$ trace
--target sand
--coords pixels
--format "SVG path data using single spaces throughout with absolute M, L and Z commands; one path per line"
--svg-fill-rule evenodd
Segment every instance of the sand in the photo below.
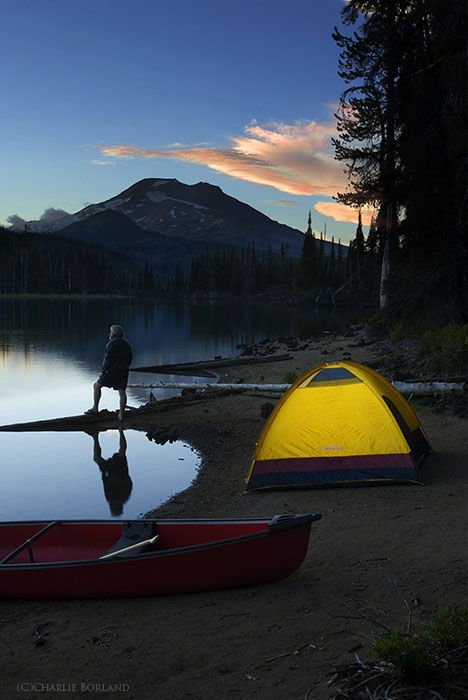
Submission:
M 389 629 L 416 630 L 445 604 L 462 605 L 466 600 L 466 544 L 462 524 L 466 515 L 467 419 L 427 400 L 411 400 L 433 449 L 421 468 L 425 486 L 401 485 L 244 494 L 244 480 L 255 444 L 264 423 L 261 406 L 274 400 L 242 394 L 218 398 L 151 416 L 127 419 L 126 426 L 158 431 L 166 428 L 199 451 L 204 463 L 194 484 L 151 513 L 156 517 L 265 517 L 288 512 L 319 512 L 324 518 L 313 525 L 308 553 L 302 566 L 292 577 L 273 584 L 179 596 L 139 599 L 72 601 L 3 601 L 0 614 L 2 671 L 0 698 L 42 693 L 41 697 L 107 697 L 208 700 L 251 700 L 327 699 L 337 691 L 325 683 L 337 665 L 353 661 L 355 653 L 366 659 L 372 639 Z M 284 383 L 286 372 L 300 373 L 319 362 L 340 359 L 346 355 L 384 370 L 389 377 L 396 372 L 416 376 L 420 362 L 403 346 L 404 364 L 391 368 L 395 348 L 386 340 L 363 345 L 362 334 L 339 336 L 327 335 L 293 344 L 292 361 L 246 366 L 219 375 L 221 381 Z M 278 355 L 286 351 L 287 343 L 272 343 Z

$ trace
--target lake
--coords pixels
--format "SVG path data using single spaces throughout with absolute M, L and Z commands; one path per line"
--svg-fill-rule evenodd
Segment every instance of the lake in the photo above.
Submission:
M 92 405 L 92 385 L 99 375 L 109 327 L 113 323 L 123 326 L 134 351 L 134 366 L 165 364 L 211 359 L 239 354 L 237 345 L 280 336 L 313 336 L 325 330 L 344 330 L 350 322 L 359 318 L 358 310 L 340 313 L 325 309 L 287 307 L 272 303 L 244 301 L 196 301 L 164 300 L 147 301 L 125 298 L 56 299 L 44 297 L 31 299 L 0 299 L 0 425 L 82 413 Z M 149 441 L 143 432 L 127 429 L 124 434 L 125 450 L 118 431 L 101 432 L 96 438 L 83 432 L 0 433 L 0 502 L 2 519 L 136 517 L 188 486 L 196 476 L 201 457 L 190 446 L 179 441 L 161 446 Z M 186 383 L 190 378 L 152 375 L 132 372 L 130 383 L 150 382 L 152 378 Z M 128 404 L 136 406 L 148 401 L 148 389 L 128 389 Z M 118 393 L 104 389 L 100 407 L 117 410 Z M 178 390 L 154 390 L 159 399 L 175 395 Z

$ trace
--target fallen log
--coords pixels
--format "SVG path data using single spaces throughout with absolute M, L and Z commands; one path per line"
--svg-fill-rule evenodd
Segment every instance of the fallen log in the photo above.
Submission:
M 123 421 L 118 420 L 117 411 L 109 411 L 105 409 L 94 415 L 88 415 L 82 414 L 7 425 L 0 426 L 0 432 L 50 431 L 84 431 L 90 428 L 105 430 L 120 427 L 128 427 L 127 418 L 131 419 L 130 425 L 138 425 L 138 416 L 161 412 L 202 403 L 207 400 L 218 398 L 233 393 L 230 391 L 207 392 L 203 394 L 194 394 L 190 398 L 182 397 L 175 397 L 166 400 L 144 405 L 137 408 L 132 407 L 131 412 L 126 413 Z
M 396 381 L 392 383 L 394 387 L 403 394 L 424 395 L 429 395 L 441 393 L 463 392 L 465 388 L 465 384 L 462 382 L 453 383 L 443 382 L 398 382 Z
M 292 359 L 291 355 L 252 356 L 229 358 L 219 358 L 221 359 L 194 362 L 160 365 L 141 367 L 132 367 L 131 371 L 136 372 L 146 372 L 160 374 L 187 375 L 192 376 L 209 376 L 216 377 L 214 370 L 226 367 L 249 364 L 253 364 L 277 362 Z
M 254 390 L 279 391 L 283 392 L 290 388 L 291 384 L 254 384 L 232 383 L 214 383 L 200 382 L 188 383 L 166 382 L 154 382 L 156 383 L 128 384 L 126 388 L 141 388 L 150 389 L 154 388 L 165 389 L 184 389 L 207 390 L 216 389 L 214 390 L 244 391 L 249 389 Z
M 147 389 L 160 388 L 160 389 L 169 388 L 205 390 L 209 389 L 236 391 L 252 390 L 261 391 L 284 392 L 290 388 L 291 384 L 258 384 L 230 383 L 204 383 L 200 382 L 190 383 L 162 382 L 156 382 L 145 384 L 129 384 L 127 388 L 143 388 Z M 429 395 L 439 393 L 463 392 L 465 388 L 465 383 L 429 382 L 424 383 L 410 382 L 400 382 L 394 381 L 393 386 L 403 394 L 424 395 Z

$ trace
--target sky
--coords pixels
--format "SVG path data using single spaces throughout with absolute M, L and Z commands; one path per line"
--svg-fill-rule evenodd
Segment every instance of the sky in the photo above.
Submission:
M 27 220 L 40 218 L 50 207 L 74 213 L 87 204 L 110 198 L 144 177 L 175 178 L 184 183 L 208 182 L 280 222 L 305 231 L 310 208 L 315 232 L 327 228 L 327 236 L 346 242 L 355 236 L 357 212 L 334 202 L 333 195 L 347 187 L 342 163 L 335 162 L 330 140 L 336 129 L 333 113 L 345 86 L 337 74 L 338 50 L 331 37 L 334 25 L 339 25 L 342 0 L 124 0 L 0 0 L 0 86 L 2 97 L 0 140 L 0 223 L 5 224 L 13 214 Z

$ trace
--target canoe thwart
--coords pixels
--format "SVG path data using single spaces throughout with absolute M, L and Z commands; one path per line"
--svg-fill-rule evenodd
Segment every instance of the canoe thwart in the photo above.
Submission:
M 1 560 L 0 559 L 0 564 L 6 564 L 18 554 L 28 547 L 29 553 L 30 561 L 34 564 L 34 560 L 31 547 L 31 544 L 37 540 L 53 527 L 61 523 L 58 521 L 53 521 L 48 523 L 48 524 L 22 543 Z

